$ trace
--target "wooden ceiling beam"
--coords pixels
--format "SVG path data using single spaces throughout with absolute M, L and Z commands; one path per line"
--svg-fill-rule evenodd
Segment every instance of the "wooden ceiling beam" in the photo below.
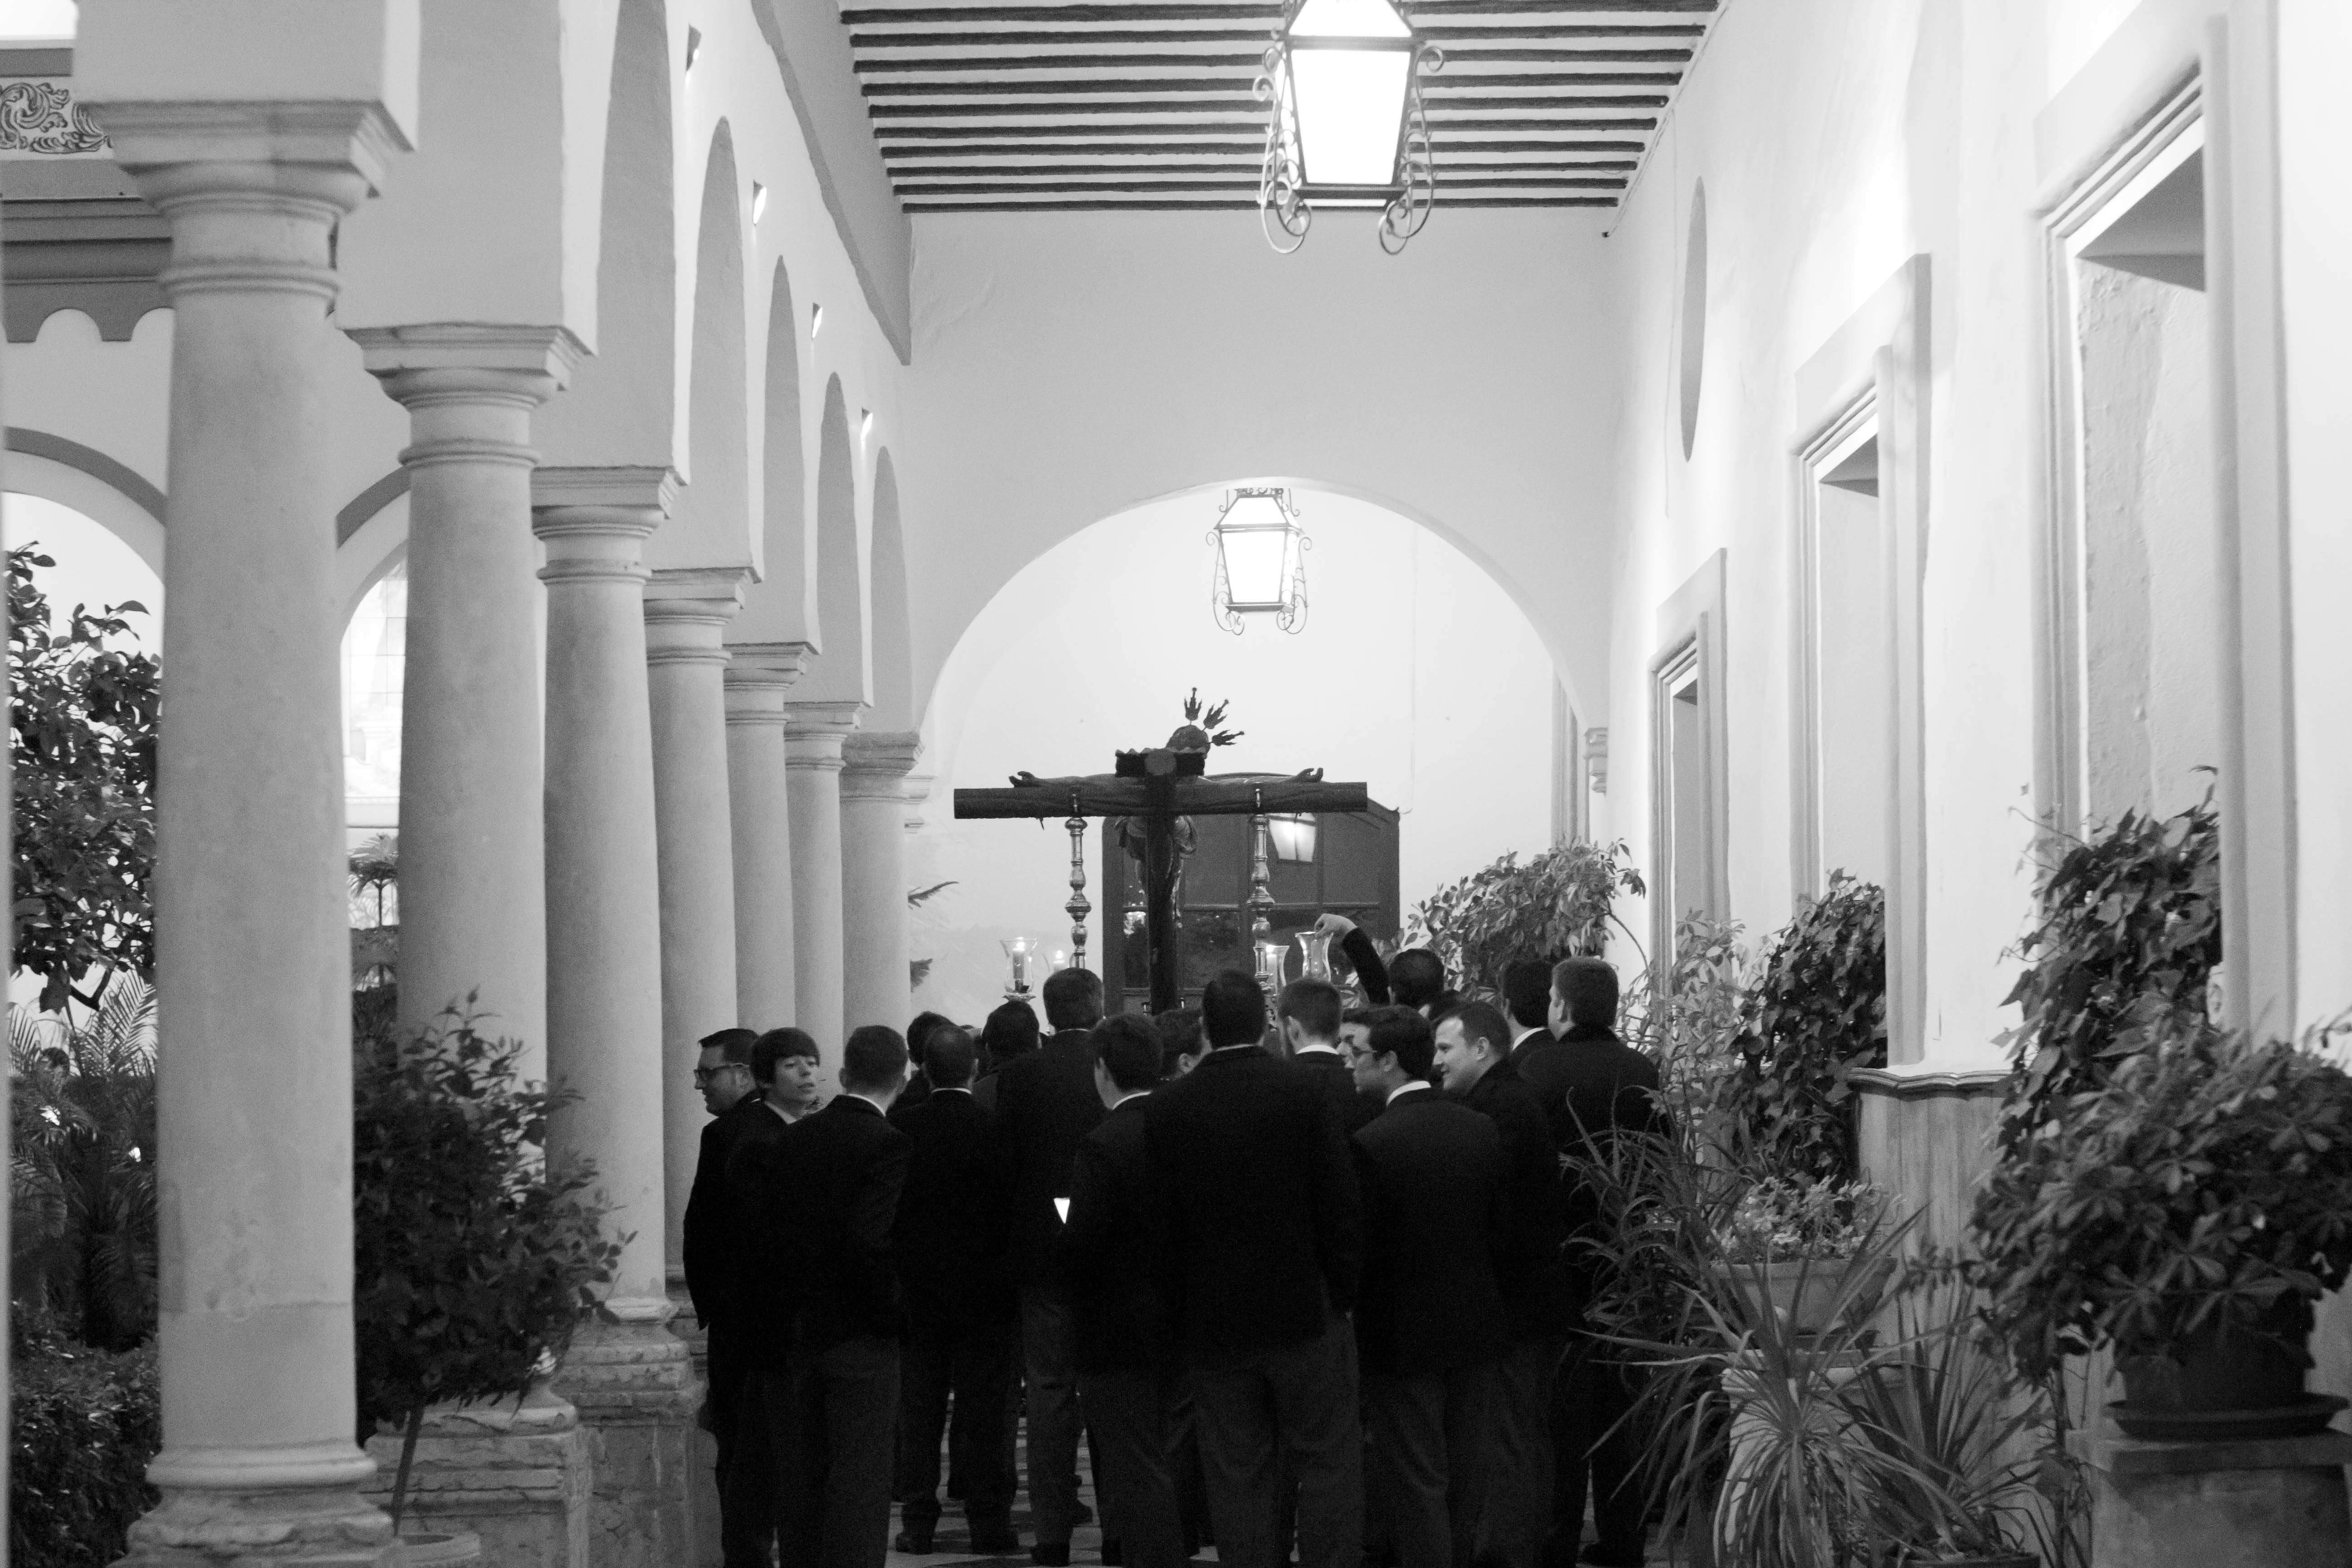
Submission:
M 1255 163 L 1263 155 L 1261 132 L 1248 141 L 1075 142 L 1032 140 L 945 144 L 927 143 L 885 145 L 881 150 L 886 163 L 894 167 L 908 160 L 1042 156 L 1172 156 L 1228 155 Z M 1640 142 L 1515 140 L 1466 142 L 1434 137 L 1435 147 L 1445 156 L 1523 153 L 1622 159 L 1628 167 L 1643 150 Z
M 914 6 L 861 6 L 841 10 L 840 21 L 852 27 L 877 25 L 915 25 L 968 26 L 1024 23 L 1130 25 L 1145 22 L 1275 22 L 1283 13 L 1279 0 L 1141 0 L 1136 4 L 979 5 Z M 1408 0 L 1407 10 L 1416 19 L 1430 15 L 1620 14 L 1626 15 L 1713 13 L 1718 0 Z
M 1057 194 L 1100 192 L 1104 194 L 1255 191 L 1260 187 L 1256 178 L 1171 177 L 1096 181 L 978 181 L 898 185 L 898 194 L 904 198 L 916 199 L 958 195 Z M 1547 191 L 1622 190 L 1629 182 L 1622 178 L 1486 178 L 1456 182 L 1453 189 Z
M 857 60 L 854 68 L 866 74 L 936 72 L 948 73 L 1040 69 L 1076 70 L 1143 68 L 1163 66 L 1197 69 L 1221 68 L 1255 72 L 1262 63 L 1262 51 L 1221 55 L 1185 53 L 1051 54 L 1030 56 L 961 56 L 918 59 Z M 1687 64 L 1693 52 L 1688 49 L 1559 50 L 1537 48 L 1496 49 L 1449 49 L 1446 55 L 1446 66 L 1498 62 L 1577 65 L 1586 63 Z M 1645 82 L 1657 79 L 1641 76 L 1633 79 Z M 1603 79 L 1580 74 L 1578 79 Z
M 1246 174 L 1255 179 L 1260 164 L 1255 158 L 1209 162 L 1158 161 L 1132 163 L 1001 163 L 950 165 L 894 165 L 888 172 L 893 182 L 907 180 L 1097 175 L 1106 177 L 1203 174 Z M 1544 173 L 1604 175 L 1631 174 L 1635 165 L 1632 161 L 1595 162 L 1581 160 L 1466 161 L 1442 159 L 1436 168 L 1441 183 L 1479 174 Z
M 1163 29 L 1100 28 L 1072 31 L 1019 30 L 851 34 L 852 51 L 877 48 L 961 48 L 1008 47 L 1083 47 L 1134 44 L 1210 45 L 1262 48 L 1272 38 L 1270 27 L 1171 27 Z M 1706 29 L 1696 24 L 1605 26 L 1577 24 L 1526 24 L 1497 26 L 1436 26 L 1419 29 L 1426 39 L 1446 44 L 1469 44 L 1487 40 L 1514 43 L 1530 39 L 1697 39 Z
M 870 99 L 928 98 L 960 96 L 981 98 L 1143 93 L 1225 92 L 1247 84 L 1249 78 L 1077 78 L 1012 82 L 866 82 L 860 89 Z M 1454 98 L 1491 89 L 1617 87 L 1671 89 L 1679 79 L 1679 73 L 1607 72 L 1501 73 L 1423 79 L 1424 99 Z
M 966 202 L 919 200 L 903 204 L 909 213 L 1107 211 L 1145 211 L 1244 212 L 1256 210 L 1256 201 L 1215 197 L 1202 200 L 1127 199 L 1057 199 L 1031 201 L 992 200 Z M 1434 206 L 1455 208 L 1613 208 L 1620 204 L 1616 196 L 1572 195 L 1540 197 L 1447 197 L 1442 195 L 1433 202 Z

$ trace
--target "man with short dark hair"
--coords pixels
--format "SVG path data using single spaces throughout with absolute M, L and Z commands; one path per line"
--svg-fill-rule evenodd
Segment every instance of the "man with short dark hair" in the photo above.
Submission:
M 767 1266 L 760 1272 L 761 1318 L 785 1348 L 780 1362 L 772 1352 L 761 1381 L 779 1459 L 779 1568 L 878 1568 L 888 1550 L 894 1433 L 906 1313 L 893 1243 L 898 1206 L 910 1162 L 912 1141 L 887 1118 L 908 1072 L 904 1040 L 887 1026 L 865 1026 L 847 1037 L 839 1071 L 841 1094 L 764 1146 L 747 1143 L 737 1152 L 736 1165 L 764 1147 L 766 1155 L 750 1185 L 762 1201 L 747 1217 Z
M 1508 1058 L 1546 1118 L 1556 1152 L 1564 1150 L 1573 1136 L 1573 1121 L 1566 1104 L 1571 1049 L 1557 1040 L 1550 1023 L 1552 964 L 1538 960 L 1519 960 L 1507 964 L 1504 973 L 1504 1000 L 1514 1032 Z
M 1408 1007 L 1375 1009 L 1352 1068 L 1357 1085 L 1383 1102 L 1381 1113 L 1353 1136 L 1363 1194 L 1366 1258 L 1355 1319 L 1364 1375 L 1364 1409 L 1379 1477 L 1372 1491 L 1402 1568 L 1465 1568 L 1472 1562 L 1488 1499 L 1496 1368 L 1504 1352 L 1506 1323 L 1497 1268 L 1507 1240 L 1502 1141 L 1491 1121 L 1435 1093 L 1429 1082 L 1433 1045 L 1429 1022 Z
M 1096 1087 L 1107 1116 L 1077 1146 L 1067 1222 L 1059 1242 L 1073 1307 L 1080 1395 L 1096 1451 L 1105 1540 L 1118 1542 L 1126 1568 L 1181 1568 L 1187 1557 L 1171 1468 L 1171 1412 L 1179 1371 L 1171 1311 L 1152 1268 L 1144 1119 L 1145 1100 L 1160 1082 L 1162 1048 L 1157 1027 L 1139 1016 L 1123 1015 L 1106 1019 L 1093 1029 Z
M 926 1100 L 932 1089 L 928 1073 L 925 1048 L 931 1030 L 951 1023 L 944 1015 L 927 1010 L 918 1014 L 908 1026 L 905 1037 L 911 1066 L 908 1080 L 894 1107 L 894 1110 L 907 1109 Z
M 1155 1218 L 1156 1268 L 1174 1303 L 1192 1384 L 1219 1560 L 1245 1568 L 1274 1568 L 1282 1559 L 1274 1536 L 1284 1460 L 1297 1483 L 1303 1568 L 1361 1568 L 1362 1497 L 1355 1360 L 1347 1313 L 1353 1308 L 1363 1253 L 1358 1180 L 1348 1145 L 1313 1079 L 1263 1049 L 1265 999 L 1252 975 L 1228 969 L 1209 980 L 1201 1005 L 1211 1050 L 1197 1068 L 1145 1101 L 1145 1136 Z
M 1018 1289 L 1026 1390 L 1027 1481 L 1036 1535 L 1031 1556 L 1041 1568 L 1061 1568 L 1068 1560 L 1069 1540 L 1078 1518 L 1076 1452 L 1082 1426 L 1076 1385 L 1075 1330 L 1057 1255 L 1061 1221 L 1053 1200 L 1069 1195 L 1072 1166 L 1078 1144 L 1105 1116 L 1096 1088 L 1089 1032 L 1102 1016 L 1102 981 L 1090 971 L 1066 968 L 1046 979 L 1043 995 L 1053 1035 L 1037 1051 L 1015 1059 L 999 1074 L 994 1113 L 995 1147 L 1007 1174 L 1011 1266 Z
M 750 1066 L 764 1104 L 784 1123 L 795 1122 L 817 1108 L 821 1066 L 820 1051 L 814 1038 L 797 1027 L 786 1026 L 766 1031 L 753 1045 Z
M 1433 1009 L 1448 993 L 1446 973 L 1443 960 L 1431 948 L 1416 947 L 1400 952 L 1389 964 L 1387 977 L 1393 1005 L 1408 1007 L 1421 1013 L 1425 1018 L 1433 1016 Z
M 1155 1015 L 1152 1023 L 1162 1046 L 1161 1078 L 1170 1080 L 1190 1071 L 1206 1055 L 1208 1045 L 1198 1009 L 1171 1007 Z
M 1572 1558 L 1580 1535 L 1589 1482 L 1598 1538 L 1582 1561 L 1608 1568 L 1633 1568 L 1643 1561 L 1644 1499 L 1634 1474 L 1641 1458 L 1641 1439 L 1624 1417 L 1637 1400 L 1640 1372 L 1610 1348 L 1578 1331 L 1562 1368 L 1553 1425 L 1559 1453 L 1548 1555 Z M 1620 1132 L 1648 1133 L 1661 1123 L 1660 1073 L 1651 1058 L 1622 1044 L 1614 1030 L 1620 987 L 1614 967 L 1600 958 L 1576 956 L 1554 968 L 1549 1020 L 1565 1051 L 1569 1087 L 1564 1097 L 1574 1130 L 1565 1152 L 1572 1157 L 1568 1189 L 1571 1226 L 1580 1228 L 1597 1225 L 1596 1205 L 1573 1176 L 1573 1161 L 1605 1157 L 1607 1146 Z M 1595 1284 L 1589 1261 L 1572 1261 L 1569 1278 L 1578 1313 Z
M 773 1531 L 771 1462 L 756 1413 L 746 1418 L 746 1384 L 751 1374 L 748 1332 L 734 1278 L 744 1237 L 730 1212 L 725 1173 L 731 1152 L 746 1135 L 776 1120 L 761 1100 L 750 1067 L 757 1033 L 731 1027 L 702 1038 L 693 1078 L 713 1119 L 701 1129 L 697 1168 L 683 1221 L 682 1254 L 688 1295 L 707 1339 L 707 1390 L 702 1419 L 715 1438 L 722 1558 L 727 1568 L 764 1568 Z
M 1343 1009 L 1341 994 L 1331 984 L 1309 978 L 1288 983 L 1279 994 L 1276 1008 L 1284 1040 L 1293 1061 L 1314 1076 L 1346 1132 L 1352 1133 L 1380 1113 L 1380 1101 L 1360 1092 L 1339 1045 Z
M 1535 1568 L 1550 1523 L 1554 1487 L 1550 1412 L 1571 1310 L 1562 1254 L 1566 1230 L 1558 1160 L 1549 1123 L 1508 1058 L 1509 1029 L 1501 1014 L 1488 1003 L 1464 1003 L 1439 1019 L 1435 1031 L 1435 1054 L 1448 1093 L 1494 1123 L 1500 1142 L 1503 1178 L 1509 1201 L 1510 1228 L 1501 1266 L 1508 1343 L 1498 1371 L 1494 1426 L 1493 1484 L 1481 1545 L 1486 1558 L 1516 1568 Z
M 925 1100 L 893 1105 L 888 1119 L 913 1141 L 908 1173 L 898 1206 L 894 1243 L 908 1308 L 908 1329 L 903 1349 L 896 1489 L 902 1516 L 897 1551 L 929 1554 L 941 1510 L 937 1495 L 942 1432 L 949 1441 L 951 1474 L 960 1479 L 971 1552 L 996 1555 L 1019 1549 L 1010 1519 L 1015 1480 L 1002 1444 L 1010 1399 L 1017 1306 L 1003 1268 L 1007 1226 L 1001 1169 L 993 1156 L 988 1118 L 970 1093 L 977 1050 L 968 1032 L 942 1019 L 925 1030 L 925 1071 L 933 1089 Z

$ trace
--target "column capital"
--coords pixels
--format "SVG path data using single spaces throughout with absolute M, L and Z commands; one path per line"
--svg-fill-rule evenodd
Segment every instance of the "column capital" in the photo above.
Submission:
M 785 701 L 788 769 L 840 772 L 845 766 L 844 743 L 856 730 L 865 704 L 854 701 Z
M 806 667 L 808 644 L 797 642 L 733 643 L 725 646 L 730 659 L 724 675 L 727 721 L 731 724 L 771 724 L 781 726 L 785 723 L 785 693 L 797 682 Z
M 586 351 L 578 338 L 565 326 L 460 322 L 430 322 L 346 329 L 346 332 L 362 350 L 363 368 L 384 381 L 388 395 L 406 405 L 419 398 L 453 395 L 512 396 L 528 394 L 532 404 L 541 402 L 564 386 Z
M 903 797 L 906 803 L 906 814 L 902 824 L 909 834 L 919 831 L 926 824 L 923 809 L 936 778 L 936 774 L 909 773 L 903 782 Z
M 546 544 L 547 563 L 538 574 L 548 584 L 606 580 L 643 583 L 650 574 L 638 557 L 643 542 L 667 516 L 678 493 L 676 471 L 662 467 L 540 468 L 531 476 L 534 533 Z
M 644 592 L 648 664 L 657 666 L 677 663 L 727 664 L 730 656 L 720 641 L 725 628 L 741 607 L 746 568 L 666 568 L 651 572 Z
M 919 757 L 923 746 L 919 731 L 879 731 L 851 734 L 843 742 L 844 773 L 842 788 L 845 800 L 883 800 L 903 802 L 906 777 Z
M 347 212 L 380 189 L 393 156 L 412 150 L 410 141 L 382 102 L 352 100 L 237 102 L 117 97 L 127 89 L 101 83 L 82 102 L 106 131 L 117 164 L 134 176 L 147 198 L 160 209 L 227 186 L 330 200 Z

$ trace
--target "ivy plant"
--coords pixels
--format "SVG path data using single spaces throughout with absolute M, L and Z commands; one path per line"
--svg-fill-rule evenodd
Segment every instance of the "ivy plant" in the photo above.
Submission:
M 2107 1346 L 2122 1360 L 2168 1356 L 2184 1342 L 2217 1327 L 2268 1332 L 2340 1286 L 2352 1268 L 2352 1078 L 2322 1053 L 2352 1035 L 2340 1022 L 2306 1040 L 2256 1042 L 2186 1016 L 2158 1019 L 2101 1083 L 2053 1099 L 2045 1116 L 2021 1128 L 1976 1197 L 1971 1222 L 1974 1282 L 1986 1291 L 1985 1320 L 2029 1377 L 2048 1375 L 2064 1357 Z
M 2024 1019 L 2003 1037 L 2018 1066 L 1999 1141 L 2005 1153 L 2017 1152 L 2056 1107 L 2108 1081 L 2118 1065 L 2139 1049 L 2150 1028 L 2204 1018 L 2210 974 L 2222 955 L 2218 818 L 2210 795 L 2199 805 L 2165 819 L 2127 811 L 2111 828 L 2068 845 L 2045 867 L 2039 887 L 2040 921 L 2018 945 L 2028 964 L 2006 1000 L 2021 1007 Z
M 1643 893 L 1645 887 L 1622 842 L 1603 846 L 1580 839 L 1538 854 L 1522 864 L 1515 852 L 1440 889 L 1410 910 L 1405 922 L 1407 945 L 1426 945 L 1439 954 L 1463 991 L 1499 992 L 1506 965 L 1523 958 L 1554 962 L 1571 955 L 1599 954 L 1605 945 L 1616 892 Z
M 40 1010 L 64 1013 L 70 999 L 95 1009 L 115 973 L 128 972 L 151 979 L 154 956 L 151 882 L 155 844 L 154 803 L 159 678 L 157 660 L 123 645 L 136 640 L 127 616 L 147 613 L 135 600 L 91 613 L 79 605 L 58 625 L 32 574 L 55 562 L 30 544 L 7 551 L 11 705 L 13 956 L 16 967 L 41 977 Z
M 1794 919 L 1774 937 L 1746 1003 L 1741 1059 L 1724 1092 L 1728 1102 L 1744 1107 L 1747 1136 L 1761 1169 L 1798 1181 L 1846 1182 L 1859 1174 L 1853 1072 L 1886 1065 L 1885 899 L 1882 889 L 1836 871 L 1824 895 L 1801 906 Z
M 485 1038 L 470 1016 L 453 1008 L 422 1034 L 375 1033 L 356 1041 L 354 1081 L 354 1318 L 360 1440 L 383 1423 L 399 1426 L 404 1438 L 392 1509 L 397 1521 L 425 1407 L 436 1403 L 520 1395 L 568 1344 L 575 1325 L 595 1307 L 594 1285 L 610 1280 L 625 1240 L 606 1237 L 602 1223 L 611 1206 L 595 1189 L 596 1172 L 587 1162 L 549 1163 L 544 1156 L 548 1113 L 570 1097 L 516 1083 L 517 1042 Z

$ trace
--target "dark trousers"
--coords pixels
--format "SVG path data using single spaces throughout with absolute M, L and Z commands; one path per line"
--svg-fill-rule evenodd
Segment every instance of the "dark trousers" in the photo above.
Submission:
M 1351 1329 L 1335 1317 L 1321 1334 L 1309 1341 L 1194 1368 L 1192 1380 L 1201 1447 L 1219 1561 L 1232 1568 L 1276 1568 L 1287 1558 L 1276 1541 L 1283 1463 L 1296 1479 L 1301 1568 L 1360 1568 L 1363 1493 L 1356 1365 Z
M 1079 1375 L 1079 1389 L 1095 1457 L 1097 1487 L 1105 1539 L 1118 1541 L 1127 1568 L 1182 1568 L 1188 1558 L 1174 1474 L 1175 1447 L 1170 1394 L 1162 1378 L 1147 1367 Z
M 1613 1568 L 1639 1568 L 1643 1557 L 1645 1500 L 1643 1479 L 1638 1474 L 1643 1443 L 1627 1416 L 1637 1398 L 1639 1371 L 1586 1336 L 1572 1339 L 1559 1378 L 1554 1426 L 1556 1458 L 1552 1513 L 1553 1536 L 1545 1554 L 1549 1562 L 1573 1562 L 1581 1530 L 1589 1483 L 1598 1537 L 1590 1562 Z
M 776 1504 L 780 1542 L 779 1568 L 880 1568 L 888 1546 L 894 1435 L 899 1395 L 899 1344 L 894 1340 L 862 1336 L 817 1352 L 797 1347 L 761 1374 L 777 1464 Z
M 1496 1366 L 1490 1362 L 1442 1373 L 1411 1375 L 1367 1373 L 1364 1378 L 1363 1411 L 1371 1434 L 1372 1491 L 1401 1568 L 1468 1568 L 1475 1549 L 1492 1481 L 1492 1453 L 1496 1398 Z
M 1008 1320 L 973 1324 L 929 1324 L 911 1327 L 902 1347 L 896 1487 L 904 1523 L 911 1530 L 929 1531 L 942 1513 L 938 1496 L 941 1437 L 947 1436 L 952 1491 L 962 1500 L 966 1518 L 977 1531 L 1008 1529 L 1015 1479 L 1003 1449 L 1002 1433 L 1011 1395 L 1010 1370 L 1014 1325 Z
M 1073 1309 L 1067 1300 L 1046 1291 L 1024 1288 L 1021 1294 L 1021 1322 L 1025 1376 L 1027 1483 L 1037 1545 L 1067 1545 L 1076 1524 L 1078 1501 L 1076 1455 L 1082 1423 L 1076 1365 L 1076 1333 Z
M 1565 1342 L 1559 1338 L 1530 1337 L 1514 1341 L 1496 1367 L 1492 1450 L 1492 1481 L 1479 1551 L 1491 1561 L 1516 1568 L 1537 1568 L 1551 1521 L 1555 1491 L 1553 1418 L 1555 1390 Z
M 775 1466 L 758 1370 L 742 1332 L 716 1323 L 709 1329 L 707 1342 L 707 1421 L 717 1445 L 716 1473 L 720 1508 L 721 1546 L 723 1568 L 767 1568 L 774 1539 Z

